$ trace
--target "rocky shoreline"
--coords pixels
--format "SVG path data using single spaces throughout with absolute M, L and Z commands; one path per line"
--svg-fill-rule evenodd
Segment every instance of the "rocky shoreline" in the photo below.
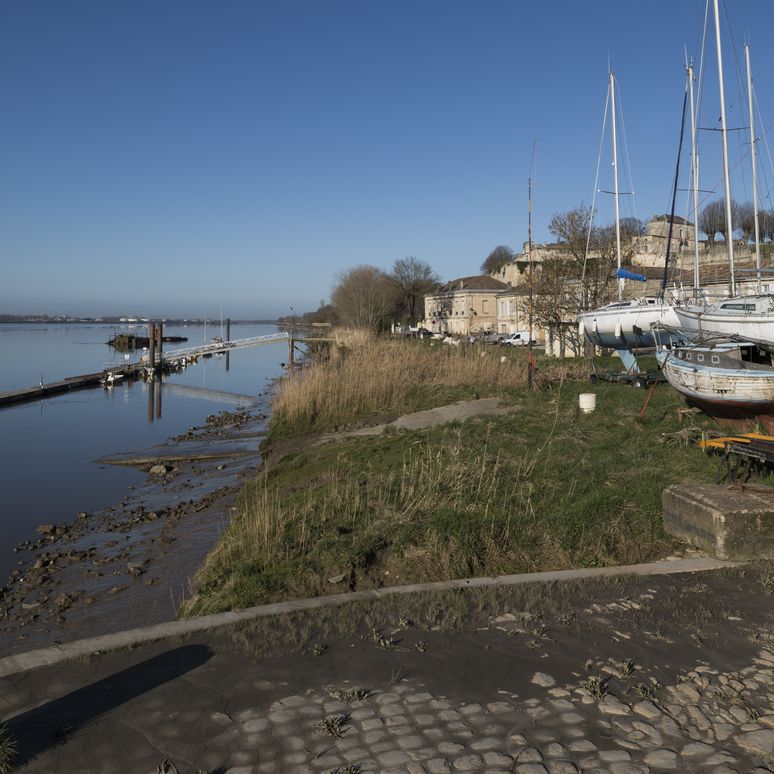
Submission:
M 174 619 L 180 603 L 189 593 L 192 577 L 228 523 L 244 479 L 255 474 L 261 463 L 259 445 L 267 430 L 267 405 L 258 403 L 249 409 L 210 415 L 204 425 L 193 427 L 163 444 L 143 452 L 118 455 L 103 462 L 136 466 L 148 473 L 144 483 L 131 489 L 120 503 L 93 513 L 81 511 L 72 520 L 39 524 L 34 538 L 27 539 L 13 549 L 21 560 L 0 590 L 0 653 L 8 654 L 46 645 Z

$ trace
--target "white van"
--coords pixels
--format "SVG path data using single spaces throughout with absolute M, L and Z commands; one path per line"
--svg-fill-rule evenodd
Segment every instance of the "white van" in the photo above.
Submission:
M 523 331 L 518 331 L 511 334 L 502 341 L 502 344 L 513 346 L 528 346 L 530 342 L 529 339 L 529 332 L 525 330 Z M 532 343 L 535 344 L 535 340 L 533 339 Z

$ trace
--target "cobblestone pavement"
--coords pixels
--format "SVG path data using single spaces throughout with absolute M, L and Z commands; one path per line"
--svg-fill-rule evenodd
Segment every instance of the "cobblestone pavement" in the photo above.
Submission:
M 383 772 L 517 772 L 521 774 L 604 772 L 615 774 L 679 771 L 724 773 L 774 772 L 774 647 L 769 629 L 751 619 L 759 603 L 770 606 L 771 596 L 750 591 L 754 604 L 741 609 L 742 587 L 695 584 L 691 594 L 680 589 L 681 579 L 663 579 L 616 590 L 616 596 L 549 619 L 519 610 L 500 612 L 478 628 L 455 632 L 429 631 L 404 624 L 319 645 L 312 638 L 302 652 L 267 658 L 251 656 L 232 639 L 211 635 L 180 644 L 156 644 L 0 680 L 0 713 L 18 740 L 21 772 L 155 772 L 161 770 L 187 772 Z M 668 610 L 666 631 L 648 603 L 678 603 L 693 594 L 685 609 Z M 696 615 L 706 601 L 717 618 Z

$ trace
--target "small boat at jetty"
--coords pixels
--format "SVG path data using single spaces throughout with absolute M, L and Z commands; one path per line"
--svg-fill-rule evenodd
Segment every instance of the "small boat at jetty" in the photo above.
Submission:
M 107 389 L 111 389 L 120 381 L 124 379 L 124 374 L 119 372 L 111 371 L 106 373 L 100 381 L 100 384 Z
M 670 384 L 685 397 L 688 403 L 701 409 L 710 416 L 740 419 L 757 419 L 770 427 L 774 427 L 774 362 L 771 348 L 760 342 L 727 339 L 722 341 L 673 345 L 671 349 L 659 349 L 657 356 L 662 372 Z

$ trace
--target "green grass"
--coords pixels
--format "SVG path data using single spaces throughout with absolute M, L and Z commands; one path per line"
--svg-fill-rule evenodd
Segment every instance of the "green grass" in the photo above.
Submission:
M 312 447 L 272 461 L 267 471 L 243 490 L 238 515 L 196 579 L 196 593 L 183 614 L 202 614 L 290 598 L 413 582 L 551 569 L 635 563 L 669 555 L 675 546 L 661 528 L 661 492 L 668 484 L 688 480 L 712 480 L 718 462 L 695 448 L 667 442 L 683 428 L 674 411 L 683 401 L 667 385 L 657 388 L 642 422 L 637 419 L 647 393 L 624 386 L 575 382 L 538 392 L 513 389 L 510 397 L 521 409 L 509 416 L 477 419 L 418 432 L 403 432 Z M 578 411 L 579 392 L 597 393 L 597 411 L 586 416 Z M 347 575 L 345 583 L 328 583 L 330 576 Z

